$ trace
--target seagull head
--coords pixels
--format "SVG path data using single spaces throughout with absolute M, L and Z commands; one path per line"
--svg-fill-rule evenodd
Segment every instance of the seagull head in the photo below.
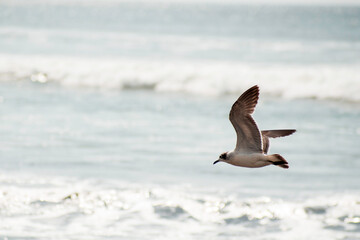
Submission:
M 219 157 L 220 158 L 213 163 L 214 164 L 215 164 L 221 161 L 226 161 L 228 156 L 227 155 L 228 152 L 226 152 L 222 153 Z

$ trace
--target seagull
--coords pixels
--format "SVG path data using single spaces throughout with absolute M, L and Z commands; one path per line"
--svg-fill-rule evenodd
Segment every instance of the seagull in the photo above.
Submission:
M 255 85 L 243 93 L 232 106 L 229 115 L 229 119 L 235 129 L 237 136 L 237 142 L 234 150 L 222 153 L 219 157 L 213 164 L 220 162 L 224 162 L 236 166 L 251 168 L 257 168 L 271 165 L 275 165 L 285 169 L 289 168 L 288 162 L 279 154 L 268 155 L 267 153 L 269 149 L 269 138 L 274 138 L 287 136 L 292 134 L 297 130 L 293 129 L 267 130 L 259 131 L 256 123 L 251 115 L 253 113 L 259 97 L 259 87 Z

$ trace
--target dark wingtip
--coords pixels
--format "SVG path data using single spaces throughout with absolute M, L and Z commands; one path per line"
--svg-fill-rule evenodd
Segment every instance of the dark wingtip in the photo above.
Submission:
M 236 105 L 236 102 L 242 103 L 244 108 L 243 110 L 249 114 L 252 114 L 254 110 L 258 100 L 259 96 L 259 87 L 258 85 L 254 85 L 254 86 L 245 91 L 238 99 L 235 103 Z
M 294 129 L 293 129 L 288 130 L 292 132 L 288 135 L 290 135 L 296 132 L 298 130 Z

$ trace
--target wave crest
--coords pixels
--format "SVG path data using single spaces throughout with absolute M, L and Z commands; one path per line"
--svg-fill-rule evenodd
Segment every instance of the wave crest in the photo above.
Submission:
M 209 95 L 238 94 L 254 84 L 260 85 L 263 93 L 274 96 L 288 98 L 336 99 L 340 100 L 360 102 L 360 65 L 355 65 L 271 65 L 249 64 L 233 62 L 212 62 L 178 61 L 167 62 L 163 61 L 142 60 L 104 59 L 77 59 L 62 57 L 20 57 L 8 56 L 0 58 L 0 81 L 16 81 L 25 80 L 40 83 L 55 83 L 63 86 L 80 88 L 85 87 L 92 88 L 121 90 L 132 89 L 146 89 L 161 92 L 183 92 L 192 94 Z
M 198 189 L 178 186 L 166 187 L 144 185 L 116 181 L 89 179 L 85 180 L 68 178 L 42 178 L 31 176 L 0 174 L 0 183 L 2 187 L 0 191 L 0 216 L 3 221 L 0 231 L 3 235 L 15 236 L 20 233 L 24 235 L 41 236 L 50 229 L 51 234 L 65 234 L 71 238 L 80 234 L 86 237 L 102 234 L 104 231 L 118 238 L 120 233 L 126 238 L 131 236 L 140 239 L 152 233 L 170 235 L 177 229 L 187 239 L 194 234 L 202 237 L 198 239 L 238 239 L 239 234 L 252 236 L 251 240 L 273 237 L 280 239 L 294 239 L 301 233 L 302 239 L 307 239 L 315 235 L 323 239 L 333 239 L 333 235 L 353 237 L 359 235 L 360 207 L 358 193 L 348 194 L 320 194 L 316 197 L 306 198 L 302 201 L 275 199 L 268 197 L 249 198 L 229 197 L 214 195 L 209 192 L 199 193 Z M 254 229 L 262 235 L 253 235 Z M 181 239 L 177 235 L 171 239 Z

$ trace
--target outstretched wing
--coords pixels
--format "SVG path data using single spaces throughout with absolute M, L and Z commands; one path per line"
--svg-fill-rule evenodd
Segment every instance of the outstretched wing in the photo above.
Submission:
M 283 129 L 279 130 L 263 130 L 261 131 L 262 137 L 263 147 L 263 151 L 266 155 L 267 154 L 269 147 L 269 137 L 272 138 L 282 137 L 287 136 L 292 134 L 297 131 L 294 129 Z
M 229 114 L 229 118 L 237 134 L 237 142 L 235 150 L 245 152 L 258 152 L 262 153 L 262 141 L 261 137 L 260 132 L 254 120 L 251 115 L 253 113 L 258 100 L 259 94 L 259 86 L 255 85 L 243 93 L 233 105 Z

